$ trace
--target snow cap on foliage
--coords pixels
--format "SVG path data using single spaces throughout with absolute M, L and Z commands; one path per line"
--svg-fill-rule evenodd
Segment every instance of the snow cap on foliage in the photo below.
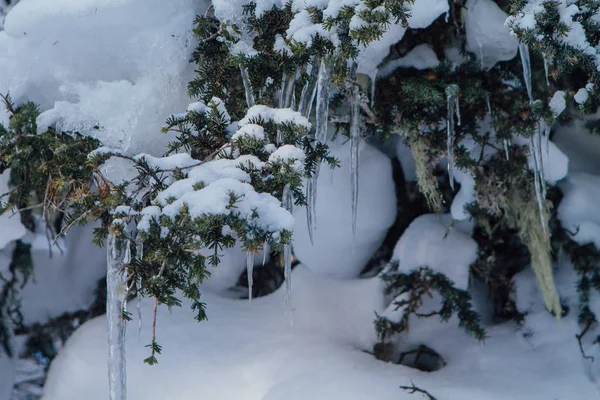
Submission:
M 273 108 L 263 105 L 255 105 L 249 108 L 244 118 L 239 121 L 239 126 L 243 126 L 248 124 L 255 119 L 261 119 L 267 121 L 271 121 L 278 124 L 293 124 L 305 127 L 310 130 L 311 125 L 307 118 L 302 116 L 300 113 L 288 108 L 281 109 L 279 108 Z

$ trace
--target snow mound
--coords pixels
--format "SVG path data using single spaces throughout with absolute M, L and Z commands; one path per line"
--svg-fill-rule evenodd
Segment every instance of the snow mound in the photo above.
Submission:
M 407 273 L 420 267 L 428 267 L 435 271 L 445 274 L 459 288 L 464 289 L 468 288 L 469 272 L 469 266 L 476 260 L 478 247 L 476 243 L 470 236 L 451 225 L 451 218 L 447 215 L 426 214 L 417 218 L 411 223 L 398 242 L 394 250 L 392 260 L 399 261 L 399 271 Z
M 571 238 L 581 245 L 592 243 L 600 250 L 600 213 L 597 206 L 597 200 L 600 195 L 600 177 L 584 173 L 572 173 L 561 187 L 564 192 L 564 197 L 558 209 L 558 216 L 563 226 L 573 234 Z
M 468 0 L 466 6 L 467 12 L 465 22 L 467 41 L 467 50 L 477 55 L 484 67 L 489 68 L 499 61 L 506 61 L 515 57 L 518 50 L 518 39 L 512 35 L 509 29 L 504 23 L 508 15 L 502 11 L 498 5 L 493 0 Z
M 377 279 L 333 282 L 300 265 L 293 272 L 294 323 L 291 327 L 283 316 L 285 290 L 281 289 L 270 296 L 253 300 L 251 304 L 208 294 L 202 297 L 207 303 L 209 320 L 198 324 L 187 307 L 173 309 L 171 314 L 164 307 L 159 310 L 157 333 L 164 350 L 156 366 L 148 366 L 140 361 L 148 354 L 144 344 L 152 337 L 150 323 L 144 323 L 141 342 L 136 340 L 137 329 L 127 330 L 128 400 L 163 400 L 169 398 L 188 400 L 203 398 L 214 400 L 326 400 L 335 399 L 358 400 L 409 400 L 415 397 L 397 388 L 413 382 L 443 400 L 524 400 L 571 399 L 573 387 L 577 388 L 579 398 L 597 398 L 597 389 L 587 377 L 575 340 L 570 336 L 565 340 L 540 345 L 534 349 L 518 339 L 519 331 L 510 324 L 491 328 L 485 346 L 463 336 L 453 324 L 447 324 L 440 341 L 446 343 L 443 353 L 449 365 L 438 372 L 426 374 L 406 367 L 378 361 L 362 349 L 369 349 L 375 339 L 372 323 L 375 311 L 381 310 L 382 303 L 380 283 Z M 106 346 L 106 318 L 100 317 L 84 324 L 68 341 L 51 366 L 45 388 L 44 400 L 103 400 L 107 398 Z M 149 322 L 153 302 L 143 301 L 143 318 Z M 544 376 L 544 385 L 539 384 L 539 376 Z
M 314 234 L 314 246 L 309 240 L 305 207 L 297 207 L 294 213 L 296 220 L 293 247 L 296 257 L 310 268 L 330 276 L 340 278 L 349 278 L 356 277 L 382 242 L 389 228 L 393 224 L 396 214 L 396 201 L 390 159 L 363 141 L 360 145 L 359 163 L 359 190 L 356 238 L 352 233 L 352 217 L 349 156 L 349 142 L 343 143 L 345 139 L 339 138 L 336 142 L 330 143 L 331 154 L 339 159 L 341 166 L 333 170 L 324 165 L 320 169 L 317 187 L 316 218 L 316 228 Z
M 135 154 L 141 152 L 162 153 L 170 138 L 160 132 L 166 116 L 187 107 L 186 85 L 193 73 L 189 60 L 193 47 L 191 27 L 194 18 L 204 7 L 204 1 L 178 0 L 166 2 L 159 0 L 86 0 L 76 1 L 60 0 L 49 2 L 42 0 L 25 0 L 16 5 L 7 16 L 4 31 L 0 33 L 0 93 L 10 92 L 15 102 L 32 101 L 39 103 L 42 111 L 38 123 L 40 130 L 54 124 L 65 130 L 75 130 L 98 137 L 105 145 Z

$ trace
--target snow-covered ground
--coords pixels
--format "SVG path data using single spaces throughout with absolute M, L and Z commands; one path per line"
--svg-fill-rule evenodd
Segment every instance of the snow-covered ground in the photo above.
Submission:
M 524 329 L 508 324 L 488 328 L 489 338 L 481 344 L 461 332 L 453 321 L 447 324 L 430 321 L 444 332 L 435 343 L 449 365 L 434 373 L 422 372 L 406 367 L 378 361 L 363 350 L 369 350 L 376 339 L 373 327 L 374 311 L 381 311 L 384 304 L 378 278 L 363 280 L 330 280 L 300 265 L 293 272 L 293 326 L 284 319 L 284 290 L 251 302 L 227 299 L 209 293 L 204 298 L 208 304 L 209 320 L 198 324 L 185 306 L 169 312 L 163 307 L 158 314 L 158 339 L 164 350 L 158 365 L 148 366 L 142 362 L 149 350 L 143 346 L 150 341 L 151 300 L 143 303 L 144 327 L 139 342 L 135 320 L 127 332 L 128 398 L 134 400 L 195 399 L 199 398 L 253 400 L 304 400 L 308 399 L 391 400 L 419 398 L 399 390 L 399 386 L 414 383 L 442 400 L 563 400 L 600 398 L 599 387 L 592 381 L 600 369 L 581 357 L 574 335 L 578 329 L 573 314 L 557 323 L 543 308 L 534 277 L 529 273 L 521 279 L 520 291 L 535 293 L 533 304 L 526 304 L 532 312 Z M 100 317 L 81 326 L 52 364 L 45 389 L 44 400 L 103 400 L 107 398 L 106 346 L 106 318 Z M 571 282 L 562 280 L 567 287 Z

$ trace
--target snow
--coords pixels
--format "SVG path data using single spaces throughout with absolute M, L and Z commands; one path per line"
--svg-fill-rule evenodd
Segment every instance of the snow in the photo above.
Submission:
M 102 140 L 104 145 L 132 153 L 144 152 L 162 154 L 171 138 L 161 133 L 165 117 L 177 110 L 185 109 L 188 103 L 186 85 L 193 73 L 189 60 L 193 47 L 191 23 L 206 5 L 203 1 L 181 0 L 166 2 L 159 0 L 84 0 L 75 2 L 64 0 L 49 2 L 41 0 L 25 0 L 16 5 L 6 18 L 5 31 L 0 32 L 0 93 L 9 92 L 17 103 L 27 100 L 38 102 L 43 112 L 38 119 L 40 130 L 57 122 L 63 130 L 71 129 L 92 135 Z
M 272 108 L 262 105 L 254 105 L 248 109 L 245 117 L 239 121 L 239 126 L 242 127 L 252 122 L 253 120 L 261 118 L 266 121 L 271 121 L 278 124 L 294 124 L 310 129 L 311 125 L 307 118 L 304 117 L 299 113 L 289 108 Z
M 106 272 L 106 251 L 92 244 L 94 225 L 81 227 L 76 225 L 64 239 L 58 241 L 58 247 L 52 248 L 52 253 L 50 258 L 50 247 L 43 222 L 38 220 L 38 234 L 25 236 L 24 240 L 31 243 L 34 268 L 33 279 L 24 288 L 21 292 L 22 300 L 22 310 L 26 324 L 43 323 L 66 312 L 73 312 L 88 308 L 94 300 L 98 281 L 104 277 Z
M 466 211 L 465 206 L 477 200 L 476 197 L 475 181 L 473 176 L 469 173 L 465 172 L 460 169 L 454 169 L 454 179 L 462 186 L 454 198 L 451 207 L 451 214 L 453 219 L 459 221 L 466 220 L 471 218 L 470 214 Z
M 406 273 L 423 266 L 428 267 L 437 272 L 441 272 L 454 282 L 456 287 L 466 290 L 469 280 L 469 266 L 476 260 L 478 247 L 476 243 L 470 236 L 470 232 L 466 233 L 450 225 L 451 219 L 447 214 L 443 215 L 427 214 L 419 217 L 412 222 L 402 236 L 394 249 L 392 260 L 399 261 L 399 271 Z
M 0 250 L 6 247 L 11 241 L 20 239 L 26 234 L 27 229 L 22 225 L 19 212 L 14 214 L 10 211 L 8 211 L 1 215 L 0 216 Z M 10 191 L 9 185 L 11 169 L 6 169 L 0 176 L 0 197 Z M 6 202 L 7 198 L 0 198 L 0 204 Z
M 321 167 L 317 184 L 317 198 L 315 211 L 316 223 L 313 246 L 308 235 L 306 212 L 305 207 L 298 207 L 294 213 L 296 221 L 293 246 L 296 257 L 309 268 L 320 273 L 339 278 L 352 278 L 358 275 L 383 240 L 389 227 L 393 224 L 396 214 L 396 201 L 390 160 L 383 154 L 363 141 L 360 143 L 359 156 L 360 164 L 358 209 L 357 232 L 354 238 L 352 232 L 352 219 L 349 159 L 349 142 L 344 143 L 344 139 L 339 137 L 333 142 L 329 143 L 331 154 L 340 161 L 341 167 L 333 170 L 325 166 Z
M 392 74 L 397 68 L 414 68 L 420 70 L 435 68 L 440 64 L 436 54 L 432 48 L 426 44 L 421 44 L 416 46 L 408 53 L 403 57 L 391 61 L 387 63 L 379 69 L 378 74 L 379 77 L 386 77 Z
M 252 138 L 261 141 L 265 139 L 264 129 L 262 126 L 254 124 L 250 124 L 243 126 L 239 129 L 236 132 L 231 138 L 232 141 L 245 138 Z
M 301 173 L 304 169 L 304 165 L 303 163 L 306 157 L 306 156 L 303 150 L 292 145 L 283 145 L 273 152 L 269 157 L 269 162 L 272 163 L 282 162 L 283 163 L 291 163 L 292 168 Z
M 287 230 L 293 230 L 294 222 L 292 215 L 282 208 L 279 200 L 266 193 L 257 193 L 250 184 L 230 178 L 222 178 L 197 191 L 187 191 L 171 203 L 163 207 L 162 211 L 164 215 L 173 218 L 180 214 L 183 206 L 187 205 L 191 218 L 200 218 L 205 215 L 231 214 L 245 220 L 250 224 L 272 232 Z M 229 208 L 229 202 L 232 194 L 239 197 L 235 208 Z M 258 216 L 254 217 L 257 212 Z
M 12 391 L 13 384 L 15 377 L 15 364 L 14 360 L 9 358 L 4 354 L 0 358 L 0 398 L 5 399 L 9 399 Z
M 574 99 L 576 103 L 582 105 L 586 103 L 588 99 L 589 95 L 588 90 L 585 88 L 580 88 L 576 93 L 574 96 Z
M 374 342 L 373 311 L 382 311 L 381 281 L 374 279 L 342 281 L 329 280 L 301 265 L 294 269 L 294 325 L 290 327 L 281 316 L 285 293 L 283 287 L 270 296 L 253 300 L 252 305 L 207 293 L 202 300 L 207 302 L 209 320 L 198 324 L 186 304 L 169 312 L 165 307 L 159 308 L 157 334 L 163 350 L 157 365 L 150 367 L 140 361 L 148 354 L 143 344 L 150 339 L 150 326 L 142 329 L 142 342 L 138 342 L 134 330 L 127 331 L 129 394 L 131 400 L 195 399 L 199 398 L 253 400 L 320 400 L 341 398 L 351 400 L 410 400 L 416 397 L 400 390 L 397 386 L 414 384 L 445 400 L 545 400 L 549 399 L 570 400 L 575 386 L 579 398 L 592 399 L 598 397 L 598 389 L 590 380 L 573 336 L 574 326 L 572 318 L 559 323 L 536 312 L 530 326 L 536 329 L 533 336 L 511 324 L 488 327 L 489 338 L 482 344 L 460 333 L 454 321 L 442 325 L 434 319 L 422 320 L 423 325 L 436 323 L 446 329 L 438 337 L 436 350 L 441 351 L 448 362 L 448 367 L 434 373 L 425 373 L 405 367 L 379 361 L 361 350 L 369 350 Z M 83 325 L 69 340 L 51 366 L 43 400 L 103 400 L 107 398 L 105 317 L 100 317 Z M 143 301 L 144 318 L 150 318 L 152 302 Z M 427 336 L 427 331 L 414 326 L 415 330 Z
M 556 91 L 553 96 L 550 100 L 549 105 L 551 109 L 554 116 L 557 117 L 566 109 L 566 93 L 563 91 Z
M 581 244 L 593 243 L 598 248 L 600 248 L 600 213 L 596 205 L 597 200 L 600 193 L 600 177 L 581 172 L 570 174 L 567 180 L 560 186 L 564 193 L 564 197 L 558 209 L 558 216 L 563 226 L 573 234 L 572 239 Z
M 498 62 L 510 60 L 516 56 L 518 49 L 518 41 L 511 33 L 508 27 L 504 25 L 507 15 L 493 0 L 468 0 L 466 6 L 467 12 L 465 20 L 465 24 L 467 43 L 467 50 L 473 53 L 478 57 L 485 68 L 490 68 Z
M 406 32 L 406 28 L 402 27 L 401 23 L 393 23 L 388 26 L 386 31 L 380 39 L 369 44 L 366 48 L 362 49 L 357 59 L 358 65 L 358 73 L 365 74 L 371 76 L 376 72 L 379 65 L 388 55 L 391 46 L 400 41 Z M 417 0 L 411 4 L 407 4 L 410 14 L 408 21 L 408 28 L 421 29 L 428 27 L 432 23 L 441 15 L 449 11 L 449 5 L 447 0 Z

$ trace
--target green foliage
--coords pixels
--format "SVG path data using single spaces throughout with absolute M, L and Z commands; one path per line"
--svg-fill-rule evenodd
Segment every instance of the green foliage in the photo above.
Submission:
M 398 321 L 393 321 L 386 317 L 378 316 L 375 325 L 380 341 L 384 342 L 391 337 L 409 330 L 409 317 L 426 318 L 437 316 L 446 323 L 454 314 L 458 317 L 459 325 L 464 331 L 480 340 L 484 340 L 486 336 L 485 330 L 480 323 L 480 317 L 473 309 L 471 302 L 471 296 L 468 291 L 456 288 L 453 282 L 442 273 L 436 272 L 427 267 L 421 267 L 408 273 L 398 271 L 398 263 L 392 263 L 381 279 L 386 283 L 385 294 L 395 297 L 393 304 L 396 311 L 401 310 L 402 314 Z M 440 309 L 424 313 L 419 311 L 425 298 L 431 297 L 435 292 L 441 296 L 441 304 Z

